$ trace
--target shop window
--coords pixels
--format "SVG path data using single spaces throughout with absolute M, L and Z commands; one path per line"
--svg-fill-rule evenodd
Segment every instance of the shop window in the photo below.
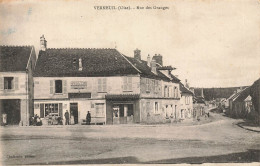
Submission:
M 98 78 L 98 92 L 107 92 L 107 79 L 105 78 Z
M 132 91 L 132 77 L 123 77 L 123 91 Z
M 54 103 L 50 103 L 52 104 L 45 104 L 45 108 L 44 106 L 45 109 L 44 114 L 45 112 L 45 117 L 48 115 L 52 115 L 50 116 L 55 115 L 57 115 L 58 117 L 59 113 L 58 104 Z
M 4 77 L 4 89 L 14 89 L 14 77 Z
M 55 93 L 62 93 L 62 80 L 55 80 Z
M 104 103 L 97 103 L 95 104 L 96 112 L 96 117 L 105 117 L 104 107 Z

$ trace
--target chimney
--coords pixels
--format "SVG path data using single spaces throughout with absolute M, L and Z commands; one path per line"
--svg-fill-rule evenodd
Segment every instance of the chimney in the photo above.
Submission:
M 188 88 L 189 88 L 189 84 L 187 79 L 185 79 L 185 87 Z
M 135 50 L 134 51 L 134 58 L 140 61 L 141 61 L 141 50 L 137 49 Z
M 203 97 L 204 98 L 203 87 L 201 90 L 201 97 Z
M 150 68 L 151 66 L 151 59 L 149 54 L 148 53 L 147 60 L 147 64 Z
M 40 47 L 42 51 L 46 51 L 47 47 L 47 40 L 46 42 L 45 38 L 43 34 L 40 38 Z
M 159 55 L 155 54 L 155 57 L 154 55 L 152 59 L 156 61 L 156 63 L 160 64 L 162 67 L 163 65 L 162 55 L 158 54 Z
M 82 66 L 82 60 L 83 59 L 79 58 L 79 71 L 82 71 L 83 67 Z
M 153 60 L 151 62 L 151 71 L 155 74 L 157 74 L 156 66 L 156 62 L 157 61 Z

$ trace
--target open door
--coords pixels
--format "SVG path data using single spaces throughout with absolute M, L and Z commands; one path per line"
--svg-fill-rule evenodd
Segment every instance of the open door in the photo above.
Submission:
M 71 123 L 69 124 L 78 124 L 78 103 L 70 103 L 70 121 Z

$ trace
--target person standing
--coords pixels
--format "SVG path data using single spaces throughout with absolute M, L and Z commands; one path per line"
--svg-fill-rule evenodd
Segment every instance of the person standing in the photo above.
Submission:
M 86 124 L 89 125 L 90 125 L 91 119 L 91 115 L 89 111 L 88 112 L 86 118 Z
M 64 115 L 65 117 L 65 125 L 69 125 L 69 114 L 67 109 Z

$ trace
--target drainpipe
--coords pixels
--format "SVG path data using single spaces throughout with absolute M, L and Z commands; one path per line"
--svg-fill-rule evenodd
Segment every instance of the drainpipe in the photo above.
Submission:
M 28 113 L 28 101 L 29 89 L 28 91 L 29 87 L 28 85 L 29 83 L 28 70 L 27 68 L 26 71 L 26 78 L 27 82 L 26 87 L 26 121 L 25 122 L 27 127 Z

